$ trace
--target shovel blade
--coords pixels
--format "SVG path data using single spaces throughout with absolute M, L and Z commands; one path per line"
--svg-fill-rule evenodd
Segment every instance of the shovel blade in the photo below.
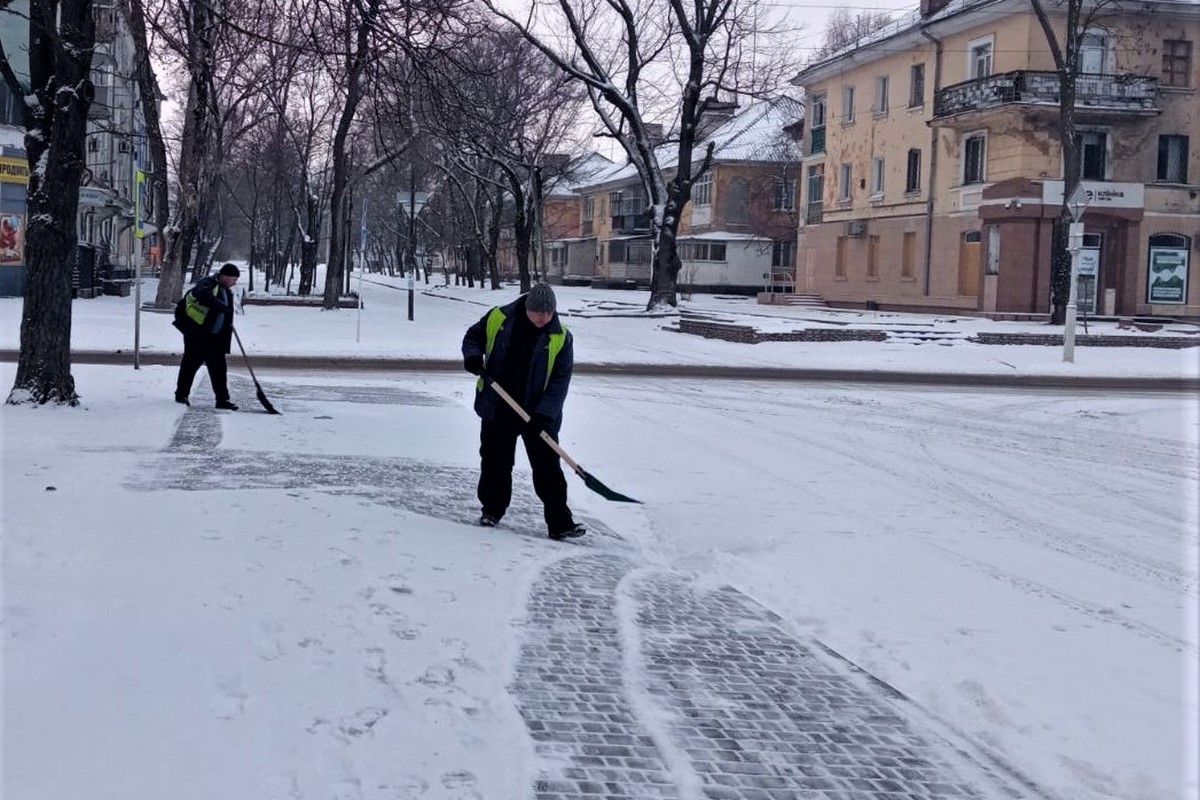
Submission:
M 608 487 L 593 475 L 580 467 L 578 472 L 587 487 L 603 497 L 611 501 L 641 504 L 642 502 L 617 492 Z

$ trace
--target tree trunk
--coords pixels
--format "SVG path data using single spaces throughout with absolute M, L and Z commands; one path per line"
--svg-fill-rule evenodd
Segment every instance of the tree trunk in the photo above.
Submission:
M 1066 309 L 1070 296 L 1071 256 L 1069 249 L 1069 225 L 1073 222 L 1067 200 L 1080 184 L 1082 167 L 1075 134 L 1075 111 L 1076 85 L 1074 69 L 1068 68 L 1059 72 L 1061 101 L 1060 108 L 1060 125 L 1064 183 L 1061 212 L 1053 228 L 1051 267 L 1051 312 L 1050 325 L 1065 325 Z
M 32 0 L 29 9 L 29 71 L 32 102 L 25 105 L 25 144 L 30 170 L 27 194 L 26 276 L 20 333 L 20 348 L 15 382 L 6 402 L 13 404 L 28 402 L 78 405 L 78 397 L 70 367 L 72 276 L 77 238 L 78 189 L 85 161 L 86 121 L 94 90 L 89 77 L 95 34 L 91 0 L 82 0 L 62 6 L 49 0 Z
M 131 0 L 127 17 L 134 41 L 136 63 L 135 71 L 150 159 L 149 169 L 146 180 L 152 199 L 152 221 L 162 258 L 170 211 L 167 154 L 161 126 L 158 102 L 158 87 L 150 61 L 145 22 L 145 11 L 141 0 Z M 155 308 L 170 308 L 181 293 L 170 297 L 164 295 L 163 285 L 166 281 L 164 272 L 154 302 Z
M 191 33 L 186 67 L 189 72 L 189 88 L 177 176 L 178 190 L 174 225 L 167 226 L 167 234 L 161 239 L 164 249 L 161 276 L 155 303 L 156 307 L 170 307 L 182 296 L 185 273 L 191 261 L 192 251 L 200 232 L 200 202 L 207 185 L 206 176 L 212 124 L 211 100 L 213 61 L 213 45 L 210 39 L 217 24 L 213 10 L 208 2 L 199 1 L 186 4 Z

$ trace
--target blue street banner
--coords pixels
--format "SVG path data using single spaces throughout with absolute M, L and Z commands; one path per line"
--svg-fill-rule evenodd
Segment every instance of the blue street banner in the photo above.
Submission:
M 360 252 L 365 253 L 367 242 L 368 233 L 367 222 L 367 205 L 365 199 L 364 201 L 361 217 L 360 226 L 360 235 L 359 248 Z

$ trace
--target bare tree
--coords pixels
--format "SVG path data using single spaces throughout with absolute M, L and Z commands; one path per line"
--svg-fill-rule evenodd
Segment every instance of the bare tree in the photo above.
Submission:
M 854 13 L 849 6 L 840 6 L 832 11 L 826 23 L 822 42 L 812 56 L 813 61 L 822 60 L 887 26 L 892 20 L 891 14 L 885 11 L 868 10 Z
M 1059 132 L 1064 186 L 1060 214 L 1054 226 L 1051 260 L 1051 325 L 1064 325 L 1070 292 L 1071 263 L 1068 234 L 1072 219 L 1068 201 L 1080 183 L 1082 167 L 1076 131 L 1076 100 L 1083 39 L 1088 28 L 1096 25 L 1105 14 L 1116 11 L 1113 0 L 1090 1 L 1085 4 L 1084 0 L 1029 0 L 1045 36 L 1054 61 L 1059 85 Z M 1051 13 L 1060 16 L 1065 13 L 1064 25 L 1061 31 L 1056 29 Z
M 770 54 L 775 29 L 763 22 L 764 4 L 758 0 L 559 0 L 535 5 L 523 20 L 500 8 L 494 0 L 485 0 L 493 12 L 509 22 L 561 69 L 568 79 L 582 83 L 606 132 L 618 141 L 639 174 L 648 203 L 652 246 L 651 292 L 647 308 L 677 305 L 677 284 L 680 265 L 676 238 L 683 210 L 690 198 L 693 184 L 710 166 L 711 148 L 697 154 L 697 127 L 707 107 L 723 93 L 727 95 L 760 93 L 770 89 L 795 68 L 781 54 Z M 650 120 L 656 115 L 670 114 L 676 125 L 670 153 L 660 146 Z M 547 30 L 566 32 L 570 45 L 559 47 L 560 38 L 542 34 Z M 553 19 L 536 16 L 553 11 Z
M 454 54 L 430 84 L 429 91 L 435 98 L 431 122 L 437 135 L 447 140 L 449 158 L 457 162 L 458 169 L 486 182 L 499 180 L 496 186 L 508 195 L 520 287 L 525 292 L 531 286 L 530 263 L 544 187 L 542 178 L 547 154 L 559 147 L 568 136 L 582 100 L 582 94 L 562 81 L 558 68 L 515 31 L 483 29 Z M 480 159 L 495 168 L 484 172 L 474 171 Z
M 151 50 L 147 31 L 145 6 L 142 0 L 129 0 L 129 5 L 125 7 L 127 23 L 133 37 L 135 79 L 144 120 L 150 161 L 146 177 L 149 188 L 154 228 L 161 243 L 167 227 L 170 213 L 167 151 L 162 129 L 159 105 L 159 85 L 152 67 Z M 155 305 L 160 303 L 156 295 Z
M 89 76 L 95 40 L 95 25 L 91 1 L 30 0 L 28 26 L 29 86 L 23 86 L 6 52 L 0 47 L 0 71 L 15 96 L 24 98 L 25 147 L 30 170 L 27 192 L 26 276 L 20 333 L 20 349 L 15 383 L 6 401 L 12 405 L 27 402 L 77 405 L 78 397 L 70 367 L 72 272 L 76 250 L 79 185 L 84 166 L 87 116 L 95 91 Z M 0 12 L 11 14 L 5 1 Z

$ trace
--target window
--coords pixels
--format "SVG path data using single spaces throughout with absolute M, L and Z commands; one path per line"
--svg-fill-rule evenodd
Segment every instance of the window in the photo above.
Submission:
M 920 188 L 921 158 L 921 150 L 914 148 L 908 151 L 907 158 L 905 193 L 911 193 L 918 192 Z
M 623 263 L 646 264 L 650 263 L 650 252 L 651 242 L 644 240 L 616 240 L 609 243 L 609 263 Z
M 794 265 L 794 242 L 790 240 L 778 241 L 773 242 L 772 260 L 771 264 L 772 268 L 786 268 L 791 269 Z
M 918 108 L 924 106 L 925 84 L 925 64 L 914 64 L 910 69 L 910 95 L 908 104 L 909 108 Z
M 692 201 L 695 206 L 707 206 L 711 205 L 712 184 L 712 176 L 711 172 L 706 172 L 703 176 L 698 179 L 692 188 Z
M 873 235 L 868 237 L 867 258 L 867 279 L 876 281 L 879 277 L 879 259 L 880 237 Z
M 846 280 L 846 250 L 847 248 L 845 236 L 839 236 L 836 241 L 835 262 L 835 280 Z
M 871 198 L 883 197 L 884 189 L 884 159 L 880 157 L 872 158 L 871 175 Z
M 1080 43 L 1080 62 L 1079 72 L 1085 74 L 1103 74 L 1108 72 L 1108 61 L 1109 39 L 1107 33 L 1102 30 L 1089 30 L 1083 33 Z
M 901 278 L 906 279 L 912 279 L 915 277 L 916 255 L 916 232 L 903 232 L 902 241 Z
M 723 199 L 722 206 L 724 213 L 724 219 L 727 224 L 741 225 L 748 224 L 749 216 L 749 193 L 747 179 L 740 177 L 735 177 L 723 188 Z
M 1176 183 L 1188 183 L 1188 159 L 1189 137 L 1180 135 L 1159 135 L 1156 179 L 1161 182 Z
M 889 85 L 889 76 L 876 76 L 875 87 L 875 99 L 872 111 L 877 114 L 884 114 L 888 111 L 889 105 L 888 99 Z
M 1102 181 L 1107 179 L 1107 134 L 1102 132 L 1084 132 L 1076 135 L 1076 146 L 1079 154 L 1081 165 L 1081 178 L 1085 180 L 1093 180 Z
M 595 196 L 584 196 L 582 204 L 582 233 L 586 235 L 593 233 Z
M 824 153 L 825 149 L 826 103 L 826 95 L 822 93 L 813 97 L 812 107 L 809 130 L 809 150 L 810 154 Z
M 609 208 L 612 216 L 620 216 L 621 214 L 622 192 L 618 191 L 609 193 Z
M 718 241 L 685 241 L 680 243 L 681 261 L 699 261 L 722 262 L 726 261 L 726 251 L 727 243 Z
M 807 179 L 807 208 L 805 219 L 806 224 L 814 224 L 822 222 L 824 170 L 824 165 L 809 165 Z
M 855 90 L 853 86 L 848 86 L 843 88 L 843 108 L 842 110 L 843 124 L 854 123 L 855 107 Z
M 1191 85 L 1190 75 L 1192 68 L 1192 42 L 1185 40 L 1165 40 L 1163 44 L 1162 71 L 1162 85 L 1177 87 L 1187 87 Z
M 851 198 L 851 177 L 852 179 L 851 164 L 844 163 L 839 166 L 838 187 L 838 199 L 841 201 L 849 201 Z
M 986 134 L 973 134 L 966 137 L 963 143 L 962 160 L 962 184 L 967 185 L 981 183 L 985 180 L 986 141 Z
M 549 256 L 549 270 L 561 273 L 564 269 L 566 262 L 566 247 L 555 247 L 549 248 L 547 252 Z
M 968 73 L 969 79 L 978 79 L 986 77 L 992 74 L 993 47 L 993 38 L 989 36 L 983 39 L 975 40 L 968 44 Z
M 774 190 L 773 207 L 774 210 L 790 211 L 795 209 L 795 181 L 776 178 Z

